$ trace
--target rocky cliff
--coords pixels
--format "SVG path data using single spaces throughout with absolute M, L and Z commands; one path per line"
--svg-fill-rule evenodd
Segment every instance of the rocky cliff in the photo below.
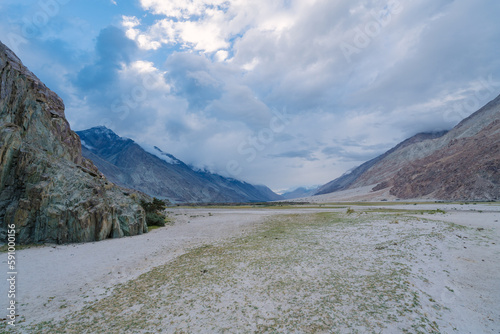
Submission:
M 96 127 L 91 129 L 76 132 L 81 137 L 83 155 L 94 162 L 104 174 L 112 181 L 125 187 L 139 190 L 152 196 L 168 200 L 175 203 L 240 202 L 250 202 L 269 201 L 282 199 L 282 197 L 274 193 L 268 188 L 264 186 L 258 186 L 205 171 L 194 170 L 180 160 L 156 147 L 153 154 L 145 150 L 131 139 L 120 137 L 111 130 L 104 127 Z
M 389 194 L 402 199 L 421 198 L 447 200 L 500 200 L 500 96 L 499 96 L 446 133 L 420 134 L 403 142 L 384 154 L 354 169 L 354 173 L 341 177 L 321 187 L 317 194 L 324 194 L 347 189 L 359 189 L 370 186 L 373 192 L 384 190 Z
M 17 243 L 38 243 L 47 242 L 56 243 L 83 242 L 139 234 L 147 231 L 144 212 L 133 196 L 108 181 L 89 160 L 82 157 L 80 139 L 71 129 L 65 117 L 63 101 L 26 68 L 14 53 L 0 42 L 0 234 L 5 235 L 7 225 L 16 224 Z

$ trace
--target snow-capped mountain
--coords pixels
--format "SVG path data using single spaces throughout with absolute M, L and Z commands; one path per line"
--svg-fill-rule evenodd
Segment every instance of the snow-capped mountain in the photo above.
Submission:
M 169 200 L 174 203 L 201 202 L 253 202 L 278 200 L 282 197 L 274 193 L 268 187 L 258 186 L 205 171 L 196 171 L 172 155 L 165 152 L 155 146 L 148 148 L 143 148 L 132 140 L 118 136 L 111 130 L 101 126 L 77 132 L 82 141 L 82 154 L 93 162 L 108 179 L 122 186 L 138 190 L 152 196 Z

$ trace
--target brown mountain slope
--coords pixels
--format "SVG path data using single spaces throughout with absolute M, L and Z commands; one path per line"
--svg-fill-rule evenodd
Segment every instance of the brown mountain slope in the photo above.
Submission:
M 384 168 L 380 169 L 374 168 L 372 173 L 370 169 L 388 156 L 397 151 L 402 151 L 405 147 L 431 139 L 438 138 L 446 134 L 448 131 L 439 131 L 441 132 L 424 133 L 420 133 L 400 143 L 396 146 L 385 153 L 375 158 L 364 163 L 338 178 L 322 186 L 316 191 L 315 195 L 326 194 L 347 189 L 348 189 L 361 179 L 361 180 L 372 174 L 376 174 L 372 177 L 380 179 L 388 177 L 384 175 L 391 175 L 398 171 L 398 163 L 394 162 L 384 165 Z M 384 185 L 378 188 L 384 189 L 383 188 L 388 186 Z M 374 181 L 368 181 L 368 186 L 372 183 Z
M 439 199 L 458 200 L 463 199 L 472 200 L 476 199 L 487 200 L 500 199 L 500 120 L 496 119 L 473 137 L 458 138 L 453 140 L 445 147 L 424 158 L 415 161 L 401 169 L 391 180 L 392 186 L 390 193 L 400 198 L 414 198 L 427 197 Z
M 373 159 L 377 161 L 357 176 L 346 189 L 357 189 L 370 186 L 373 192 L 385 189 L 392 195 L 403 199 L 418 198 L 427 198 L 447 200 L 485 200 L 500 199 L 500 96 L 479 110 L 465 119 L 443 136 L 415 141 L 408 145 L 399 145 L 378 158 Z
M 71 129 L 65 117 L 63 101 L 26 68 L 13 52 L 0 42 L 0 235 L 3 241 L 9 225 L 15 224 L 17 244 L 47 242 L 58 243 L 91 241 L 142 233 L 147 230 L 144 211 L 136 201 L 121 189 L 108 182 L 91 162 L 82 157 L 80 139 Z

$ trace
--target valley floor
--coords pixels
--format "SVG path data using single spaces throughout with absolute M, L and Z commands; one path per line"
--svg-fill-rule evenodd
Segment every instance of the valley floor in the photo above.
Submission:
M 7 326 L 5 320 L 0 323 L 0 332 L 39 333 L 258 333 L 266 332 L 299 333 L 500 333 L 500 205 L 496 204 L 386 203 L 382 205 L 350 204 L 261 208 L 171 208 L 169 215 L 175 223 L 140 236 L 76 245 L 54 245 L 18 250 L 17 298 L 19 315 L 15 329 Z M 6 284 L 1 284 L 0 309 L 7 309 Z M 1 253 L 0 270 L 7 274 L 7 254 Z

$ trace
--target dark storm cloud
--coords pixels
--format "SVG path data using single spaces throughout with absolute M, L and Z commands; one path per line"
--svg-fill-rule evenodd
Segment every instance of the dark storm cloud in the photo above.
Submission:
M 74 81 L 76 87 L 85 91 L 90 90 L 98 91 L 104 88 L 109 88 L 117 78 L 117 71 L 121 68 L 121 64 L 128 64 L 136 52 L 137 48 L 136 44 L 125 36 L 124 32 L 120 29 L 113 26 L 109 26 L 101 31 L 97 38 L 95 50 L 96 54 L 96 58 L 95 62 L 84 67 L 77 75 Z

